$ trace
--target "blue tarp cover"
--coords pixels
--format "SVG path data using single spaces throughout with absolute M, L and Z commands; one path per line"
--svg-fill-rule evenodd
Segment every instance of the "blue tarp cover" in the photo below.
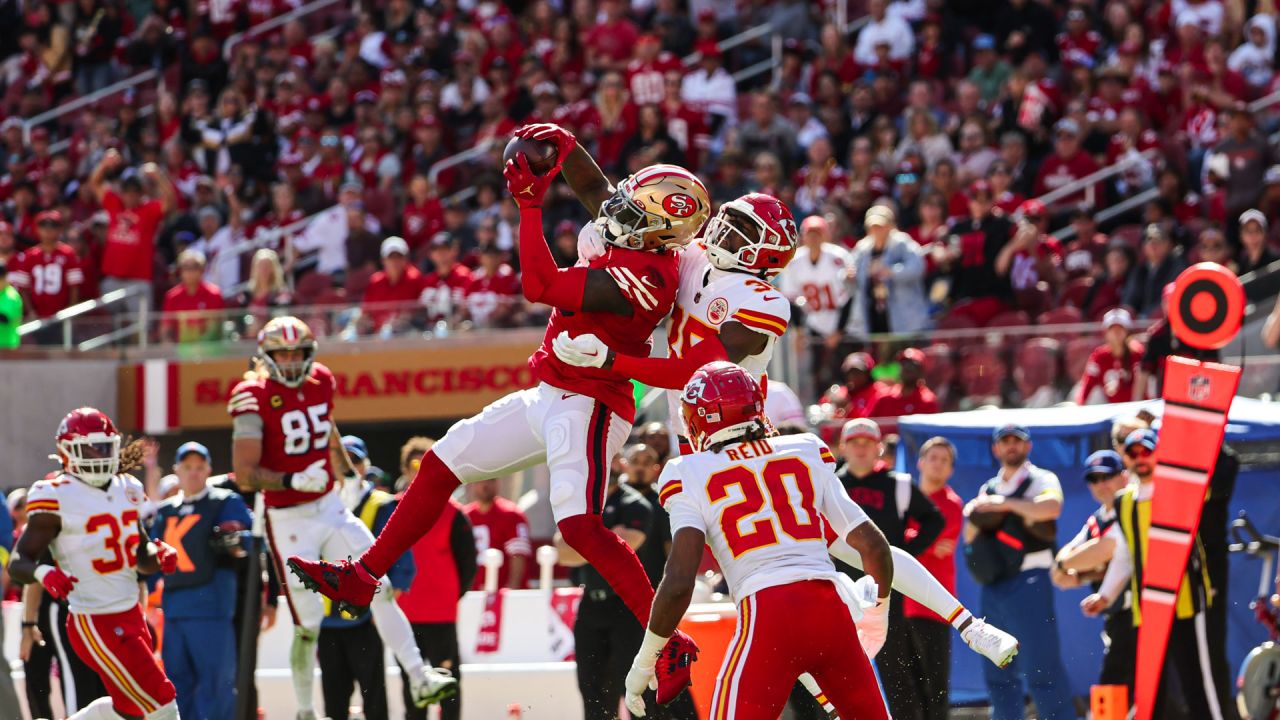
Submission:
M 898 458 L 899 467 L 915 473 L 916 451 L 925 440 L 938 434 L 957 445 L 958 459 L 952 485 L 965 501 L 975 497 L 981 485 L 995 474 L 998 466 L 990 452 L 991 430 L 1010 422 L 1028 426 L 1032 436 L 1031 461 L 1058 474 L 1065 495 L 1064 512 L 1058 523 L 1058 544 L 1069 541 L 1096 507 L 1081 476 L 1084 461 L 1092 451 L 1106 447 L 1111 423 L 1147 407 L 1159 417 L 1163 402 L 1148 402 L 1061 408 L 976 411 L 909 416 L 900 419 L 899 430 L 902 440 Z M 1101 665 L 1101 621 L 1084 618 L 1077 607 L 1088 588 L 1056 593 L 1056 614 L 1064 661 L 1073 693 L 1087 696 Z M 1247 607 L 1258 591 L 1259 561 L 1233 555 L 1228 593 L 1229 610 L 1228 662 L 1235 669 L 1253 646 L 1267 638 Z M 1242 470 L 1231 502 L 1232 515 L 1244 508 L 1263 533 L 1280 534 L 1280 502 L 1276 502 L 1277 468 Z M 1226 442 L 1280 440 L 1280 405 L 1237 397 L 1230 411 Z M 954 635 L 953 647 L 952 702 L 966 702 L 986 698 L 979 659 Z M 963 603 L 980 616 L 978 587 L 962 564 L 958 572 L 958 594 Z M 992 616 L 989 620 L 999 626 L 1001 618 Z

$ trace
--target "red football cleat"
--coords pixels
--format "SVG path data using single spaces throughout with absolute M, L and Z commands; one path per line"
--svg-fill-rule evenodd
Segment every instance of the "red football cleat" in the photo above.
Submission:
M 381 583 L 359 563 L 349 559 L 335 563 L 321 560 L 308 560 L 294 556 L 287 559 L 287 566 L 305 587 L 334 601 L 342 612 L 358 616 L 366 611 Z
M 655 669 L 655 676 L 657 680 L 656 701 L 663 705 L 670 703 L 691 684 L 691 664 L 697 660 L 699 650 L 692 638 L 682 631 L 676 630 L 670 638 L 659 656 Z

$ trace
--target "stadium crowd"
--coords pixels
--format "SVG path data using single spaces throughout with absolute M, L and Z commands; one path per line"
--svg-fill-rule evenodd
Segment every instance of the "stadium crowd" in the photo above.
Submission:
M 819 377 L 835 383 L 847 352 L 864 349 L 885 365 L 903 346 L 866 342 L 874 334 L 1097 321 L 1117 306 L 1127 308 L 1132 331 L 1160 318 L 1163 287 L 1188 263 L 1213 259 L 1243 274 L 1275 261 L 1280 193 L 1270 113 L 1247 104 L 1274 92 L 1275 16 L 1219 0 L 1051 3 L 1005 0 L 997 13 L 984 4 L 873 0 L 846 9 L 866 21 L 841 29 L 831 3 L 588 2 L 339 4 L 258 33 L 251 28 L 294 7 L 288 3 L 137 6 L 114 1 L 0 3 L 0 19 L 21 30 L 0 40 L 3 125 L 0 129 L 0 262 L 13 289 L 0 306 L 13 345 L 13 326 L 120 287 L 137 293 L 117 311 L 146 302 L 170 315 L 155 328 L 156 339 L 198 342 L 251 332 L 277 308 L 361 306 L 360 312 L 318 312 L 308 318 L 321 334 L 364 334 L 537 324 L 546 314 L 520 298 L 513 244 L 517 211 L 501 192 L 500 149 L 512 129 L 526 122 L 555 122 L 572 130 L 614 179 L 654 162 L 681 163 L 703 176 L 717 204 L 752 189 L 777 194 L 807 223 L 789 289 L 817 350 Z M 945 407 L 977 405 L 994 396 L 1008 403 L 1045 403 L 1068 396 L 1098 339 L 1027 336 L 999 347 L 953 341 L 922 349 Z M 573 263 L 575 233 L 588 218 L 563 186 L 543 213 L 559 261 Z M 75 111 L 28 126 L 24 120 L 148 68 L 160 76 Z M 769 35 L 722 50 L 716 42 L 767 22 L 782 41 L 774 71 L 734 80 L 734 74 L 771 57 Z M 1047 378 L 1017 376 L 1028 357 L 1049 359 Z M 1118 162 L 1124 170 L 1081 187 L 1079 179 Z M 27 342 L 60 341 L 56 326 L 29 336 Z M 1094 216 L 1132 198 L 1131 208 L 1098 222 Z

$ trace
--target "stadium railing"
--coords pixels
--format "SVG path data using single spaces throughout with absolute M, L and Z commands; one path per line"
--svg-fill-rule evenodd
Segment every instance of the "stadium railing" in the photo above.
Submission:
M 30 132 L 36 127 L 49 123 L 69 114 L 90 106 L 114 95 L 122 93 L 141 84 L 162 78 L 161 74 L 153 68 L 121 80 L 95 92 L 75 98 L 23 121 L 24 143 L 30 143 Z M 50 147 L 52 152 L 60 152 L 66 148 L 68 141 L 64 140 Z

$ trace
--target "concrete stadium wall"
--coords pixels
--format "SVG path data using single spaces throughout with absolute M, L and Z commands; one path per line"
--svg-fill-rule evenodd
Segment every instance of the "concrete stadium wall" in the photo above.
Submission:
M 0 487 L 6 490 L 21 486 L 28 486 L 55 467 L 47 456 L 54 451 L 53 440 L 59 422 L 67 412 L 81 406 L 93 406 L 113 416 L 117 413 L 117 361 L 112 359 L 60 359 L 6 360 L 0 363 L 0 456 L 6 459 L 0 475 Z

